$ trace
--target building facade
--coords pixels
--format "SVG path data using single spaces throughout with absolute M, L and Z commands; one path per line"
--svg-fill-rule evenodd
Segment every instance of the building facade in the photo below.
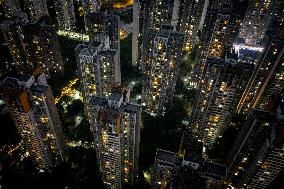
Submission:
M 198 41 L 198 33 L 202 28 L 202 14 L 205 14 L 207 10 L 208 2 L 205 0 L 198 1 L 194 0 L 184 0 L 180 2 L 179 11 L 179 19 L 177 25 L 178 31 L 182 32 L 185 34 L 184 45 L 184 50 L 189 51 Z M 205 13 L 202 12 L 205 11 Z
M 200 53 L 198 57 L 198 61 L 193 67 L 192 82 L 196 88 L 200 87 L 200 82 L 204 76 L 205 72 L 206 60 L 208 58 L 223 58 L 228 50 L 229 50 L 233 47 L 233 43 L 237 35 L 239 27 L 241 21 L 238 13 L 234 12 L 235 8 L 229 1 L 212 1 L 207 6 L 206 13 L 204 19 L 204 23 L 202 26 L 202 30 L 199 39 L 199 49 L 198 49 Z M 203 17 L 201 22 L 203 24 Z
M 87 115 L 89 120 L 92 120 L 92 115 L 91 111 L 92 107 L 90 101 L 93 96 L 110 96 L 113 90 L 117 86 L 121 84 L 121 78 L 120 65 L 117 59 L 118 55 L 116 50 L 110 49 L 109 44 L 108 38 L 105 38 L 105 42 L 100 42 L 94 41 L 88 45 L 80 44 L 76 47 L 77 63 L 78 70 L 81 81 L 81 86 L 82 86 L 85 111 Z
M 172 1 L 155 0 L 151 0 L 150 3 L 149 1 L 145 7 L 146 9 L 145 11 L 148 16 L 146 18 L 145 22 L 149 22 L 147 24 L 148 27 L 145 27 L 146 31 L 148 28 L 152 28 L 156 30 L 160 30 L 162 27 L 162 25 L 171 25 L 172 19 L 172 15 L 177 13 L 173 13 L 174 9 L 174 2 Z M 175 11 L 178 11 L 178 9 L 175 9 Z
M 274 1 L 258 0 L 250 0 L 248 6 L 246 14 L 244 19 L 241 25 L 240 30 L 239 37 L 245 40 L 246 45 L 255 46 L 260 45 L 265 35 L 265 33 L 269 24 L 274 13 L 276 3 Z
M 283 38 L 272 38 L 266 47 L 261 57 L 257 63 L 247 86 L 241 98 L 237 107 L 237 112 L 248 112 L 255 108 L 260 109 L 268 112 L 272 104 L 272 100 L 273 94 L 279 93 L 283 90 L 284 86 L 284 66 L 283 62 L 284 56 L 284 43 Z
M 108 14 L 107 11 L 100 11 L 96 13 L 91 13 L 87 15 L 86 14 L 87 20 L 87 32 L 90 38 L 90 41 L 103 41 L 107 35 L 109 38 L 110 48 L 119 51 L 120 49 L 119 26 L 118 28 L 119 21 L 119 17 L 115 15 L 111 14 Z
M 37 22 L 40 18 L 44 16 L 48 16 L 49 15 L 47 6 L 46 1 L 47 0 L 23 0 L 23 4 L 24 8 L 28 15 L 29 20 L 32 24 L 33 23 Z
M 84 15 L 85 26 L 85 30 L 88 31 L 87 24 L 88 20 L 87 22 L 87 15 L 91 13 L 95 13 L 99 11 L 101 6 L 101 2 L 100 0 L 96 1 L 92 0 L 82 0 L 82 3 Z
M 284 168 L 283 149 L 283 129 L 282 127 L 284 123 L 283 108 L 283 101 L 275 113 L 268 112 L 255 109 L 249 114 L 227 158 L 227 163 L 229 171 L 232 173 L 229 178 L 233 186 L 245 188 L 267 188 L 270 184 Z
M 41 74 L 36 70 L 34 76 L 28 75 L 21 75 L 18 77 L 8 77 L 3 81 L 2 86 L 4 93 L 5 100 L 18 131 L 24 142 L 26 148 L 33 161 L 39 169 L 45 170 L 49 170 L 57 165 L 66 159 L 67 155 L 64 143 L 64 139 L 60 121 L 54 101 L 51 89 L 47 84 L 44 74 Z
M 137 65 L 139 60 L 138 61 L 139 53 L 139 41 L 140 29 L 139 31 L 140 26 L 139 24 L 140 18 L 139 18 L 141 10 L 140 11 L 141 6 L 140 5 L 140 1 L 138 0 L 134 0 L 133 9 L 133 25 L 132 42 L 132 65 L 135 66 Z
M 31 67 L 35 67 L 39 64 L 44 73 L 49 77 L 51 72 L 63 72 L 64 67 L 63 66 L 63 62 L 60 48 L 55 29 L 45 20 L 41 20 L 41 21 L 24 25 L 22 29 L 23 33 L 23 46 L 18 48 L 23 48 L 25 51 L 27 64 Z
M 174 181 L 178 171 L 179 171 L 179 160 L 177 155 L 173 152 L 168 151 L 160 149 L 157 149 L 156 154 L 154 166 L 154 172 L 152 180 L 152 188 L 157 189 L 168 188 L 172 187 Z
M 18 70 L 21 70 L 22 65 L 25 64 L 25 50 L 22 48 L 23 44 L 23 40 L 21 36 L 22 32 L 23 34 L 22 28 L 28 21 L 27 15 L 23 12 L 18 12 L 14 17 L 13 19 L 9 19 L 3 20 L 0 24 L 1 31 L 3 35 L 13 61 L 13 63 Z M 10 65 L 6 66 L 10 68 Z
M 116 189 L 122 188 L 123 183 L 127 183 L 131 184 L 135 183 L 137 177 L 140 135 L 141 121 L 141 109 L 140 105 L 134 103 L 130 103 L 126 94 L 125 91 L 114 93 L 108 97 L 94 97 L 91 99 L 92 111 L 92 120 L 89 121 L 94 135 L 96 146 L 97 157 L 100 171 L 102 175 L 104 183 L 106 184 L 107 188 Z
M 27 18 L 25 13 L 19 12 L 17 17 L 9 20 L 5 20 L 0 24 L 1 30 L 3 34 L 11 55 L 13 62 L 19 73 L 32 73 L 33 68 L 37 67 L 38 64 L 45 74 L 49 77 L 51 72 L 63 72 L 63 62 L 60 47 L 58 41 L 56 32 L 54 28 L 49 24 L 47 20 L 43 19 L 35 23 L 28 23 Z
M 107 37 L 104 42 L 99 42 L 93 41 L 88 45 L 80 44 L 76 47 L 78 67 L 79 74 L 82 80 L 83 90 L 86 96 L 110 96 L 112 89 L 116 84 L 120 84 L 121 80 L 120 67 L 119 62 L 117 62 L 117 51 L 113 49 L 110 49 L 108 39 Z
M 75 28 L 76 21 L 75 16 L 73 2 L 73 0 L 58 0 L 53 2 L 55 7 L 57 20 L 59 29 L 66 30 L 71 30 Z
M 159 31 L 152 29 L 148 29 L 146 37 L 146 41 L 143 48 L 143 63 L 144 61 L 143 70 L 144 78 L 142 86 L 142 101 L 146 107 L 146 111 L 153 115 L 160 115 L 164 114 L 166 107 L 167 102 L 172 98 L 175 88 L 178 71 L 180 65 L 182 61 L 182 47 L 183 43 L 184 35 L 180 33 L 169 31 L 171 30 L 163 30 Z
M 10 18 L 15 15 L 19 12 L 21 11 L 20 5 L 18 0 L 5 0 L 1 2 L 0 5 L 1 7 L 1 4 L 4 10 L 4 13 L 6 18 Z
M 198 138 L 201 139 L 206 147 L 210 147 L 218 137 L 222 135 L 222 133 L 229 123 L 230 117 L 235 110 L 239 99 L 249 79 L 249 76 L 253 69 L 253 66 L 245 63 L 238 62 L 237 54 L 233 53 L 228 53 L 224 59 L 214 58 L 208 58 L 206 64 L 205 73 L 204 77 L 201 81 L 200 87 L 193 110 L 193 113 L 191 125 Z

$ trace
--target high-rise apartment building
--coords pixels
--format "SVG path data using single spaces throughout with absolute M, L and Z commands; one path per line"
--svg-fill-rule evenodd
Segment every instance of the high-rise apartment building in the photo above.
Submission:
M 176 3 L 176 1 L 158 0 L 149 0 L 151 1 L 140 2 L 140 4 L 145 4 L 140 8 L 144 8 L 140 10 L 143 12 L 143 27 L 144 33 L 150 28 L 157 30 L 161 29 L 163 25 L 171 26 L 175 27 L 176 25 L 178 14 L 179 9 L 178 8 L 179 3 Z
M 227 53 L 224 59 L 216 58 L 208 58 L 206 64 L 205 73 L 203 78 L 200 83 L 199 93 L 196 98 L 196 102 L 193 109 L 193 114 L 191 126 L 199 138 L 199 139 L 203 141 L 205 146 L 210 147 L 218 137 L 222 135 L 222 133 L 229 123 L 230 117 L 235 110 L 239 99 L 249 79 L 249 76 L 253 69 L 253 65 L 238 62 L 237 54 L 233 53 Z
M 212 3 L 209 8 L 206 15 L 203 30 L 202 28 L 201 42 L 203 54 L 206 57 L 220 57 L 224 56 L 225 52 L 233 46 L 233 43 L 238 31 L 241 20 L 239 15 L 232 9 L 236 8 L 231 4 L 228 4 L 224 2 L 219 5 L 221 3 L 215 3 L 217 4 Z
M 118 52 L 115 50 L 109 48 L 109 42 L 107 37 L 104 42 L 100 42 L 94 41 L 87 45 L 83 44 L 79 44 L 76 48 L 77 60 L 77 64 L 79 75 L 81 79 L 81 84 L 84 98 L 85 110 L 87 115 L 90 121 L 92 118 L 92 114 L 90 113 L 92 108 L 90 101 L 92 96 L 110 96 L 115 86 L 120 85 L 121 81 L 120 65 L 118 61 L 117 62 Z
M 180 150 L 179 155 L 173 152 L 167 151 L 161 149 L 157 149 L 154 167 L 154 173 L 152 179 L 152 184 L 153 188 L 157 189 L 172 188 L 186 188 L 199 189 L 220 188 L 223 186 L 225 179 L 227 175 L 227 170 L 225 166 L 211 161 L 205 161 L 202 156 L 202 148 L 203 144 L 194 137 L 189 134 L 191 133 L 185 133 L 183 137 Z
M 214 57 L 215 58 L 223 58 L 228 50 L 232 48 L 234 40 L 238 32 L 239 25 L 241 20 L 240 19 L 239 14 L 235 13 L 233 5 L 225 1 L 216 1 L 211 2 L 208 6 L 206 13 L 202 30 L 199 40 L 200 55 L 198 62 L 194 67 L 192 77 L 192 81 L 197 88 L 198 88 L 202 79 L 205 69 L 206 59 Z
M 44 74 L 40 74 L 37 68 L 33 75 L 20 75 L 17 77 L 7 77 L 2 83 L 2 88 L 4 92 L 4 97 L 12 117 L 19 133 L 22 138 L 28 152 L 37 167 L 44 170 L 48 170 L 66 159 L 66 150 L 64 144 L 64 140 L 63 133 L 51 89 L 47 83 Z
M 284 40 L 280 38 L 272 38 L 266 47 L 261 57 L 255 67 L 248 84 L 239 102 L 237 109 L 238 112 L 247 112 L 255 108 L 260 109 L 268 112 L 272 104 L 272 99 L 273 95 L 279 93 L 283 90 L 284 86 L 284 63 L 283 65 L 284 57 Z
M 4 13 L 6 18 L 10 18 L 14 16 L 19 12 L 21 11 L 20 5 L 18 0 L 2 0 L 4 1 L 0 2 L 0 6 L 2 6 L 4 10 Z
M 119 17 L 115 15 L 111 14 L 108 14 L 107 11 L 100 11 L 96 13 L 91 13 L 87 15 L 86 14 L 87 20 L 87 24 L 86 22 L 87 29 L 88 27 L 87 32 L 90 38 L 90 41 L 104 41 L 105 37 L 108 36 L 109 38 L 110 48 L 119 51 L 120 49 L 119 26 L 118 28 L 119 18 Z
M 147 10 L 148 12 L 148 3 L 145 1 L 140 0 L 136 0 L 133 5 L 133 25 L 132 44 L 132 65 L 137 66 L 140 68 L 142 68 L 143 45 L 145 41 L 144 35 L 145 37 L 147 30 L 146 28 L 149 28 L 149 21 L 148 23 L 149 16 Z
M 0 24 L 1 30 L 4 36 L 5 40 L 7 44 L 12 58 L 17 69 L 19 73 L 25 72 L 26 73 L 31 73 L 31 72 L 35 66 L 39 65 L 46 75 L 49 76 L 51 72 L 63 72 L 63 62 L 60 47 L 57 39 L 57 35 L 55 29 L 49 24 L 47 20 L 42 19 L 36 23 L 28 23 L 27 20 L 26 14 L 22 12 L 19 12 L 16 17 L 11 20 L 5 20 Z
M 248 6 L 246 14 L 240 28 L 240 32 L 239 37 L 245 40 L 245 43 L 248 45 L 255 46 L 259 44 L 263 39 L 268 26 L 274 13 L 275 7 L 276 2 L 272 1 L 262 0 L 250 0 Z
M 147 34 L 145 37 L 145 43 L 143 49 L 143 67 L 144 80 L 142 86 L 142 101 L 146 107 L 146 111 L 154 115 L 160 115 L 164 114 L 166 107 L 167 102 L 172 98 L 175 88 L 178 71 L 180 65 L 182 61 L 182 48 L 183 44 L 184 34 L 163 29 L 159 31 L 152 29 L 148 29 Z
M 106 37 L 108 37 L 109 43 L 110 48 L 116 50 L 117 52 L 117 61 L 120 62 L 120 45 L 119 26 L 118 28 L 119 21 L 119 17 L 115 15 L 111 14 L 108 14 L 107 11 L 100 11 L 96 13 L 89 13 L 86 17 L 86 27 L 88 35 L 89 35 L 90 41 L 96 41 L 100 42 L 104 41 Z
M 76 48 L 77 56 L 78 68 L 79 74 L 82 80 L 83 88 L 84 93 L 88 96 L 110 96 L 112 89 L 112 87 L 121 82 L 120 70 L 120 66 L 117 60 L 117 51 L 109 48 L 108 38 L 106 38 L 104 42 L 100 42 L 94 41 L 87 45 L 83 44 L 79 44 Z
M 22 12 L 19 12 L 14 15 L 13 19 L 9 19 L 3 20 L 0 24 L 1 31 L 3 35 L 13 61 L 13 63 L 18 70 L 21 70 L 21 65 L 22 67 L 25 62 L 25 50 L 22 48 L 23 44 L 23 40 L 21 36 L 22 32 L 22 26 L 24 26 L 28 21 L 26 13 Z M 8 68 L 11 65 L 7 65 Z
M 179 12 L 179 19 L 177 23 L 178 24 L 177 29 L 178 27 L 178 31 L 183 32 L 185 35 L 184 44 L 184 48 L 187 52 L 188 51 L 198 42 L 198 31 L 202 29 L 202 14 L 205 14 L 207 9 L 208 4 L 207 0 L 202 0 L 198 1 L 194 0 L 182 0 L 180 1 Z M 204 9 L 205 13 L 202 13 Z
M 176 176 L 180 165 L 178 157 L 176 153 L 160 149 L 157 149 L 156 154 L 154 166 L 154 172 L 152 180 L 152 188 L 157 189 L 168 188 L 172 187 Z
M 40 18 L 44 16 L 48 16 L 49 15 L 47 6 L 46 1 L 47 0 L 23 0 L 23 4 L 24 8 L 28 15 L 29 21 L 33 23 L 37 22 Z
M 272 181 L 283 171 L 284 165 L 284 161 L 283 156 L 284 152 L 283 147 L 284 143 L 283 128 L 284 120 L 283 97 L 282 95 L 282 101 L 278 107 L 276 112 L 273 113 L 254 109 L 248 116 L 235 142 L 226 161 L 227 161 L 228 168 L 232 174 L 230 175 L 229 179 L 233 186 L 245 188 L 267 188 Z
M 95 13 L 99 11 L 101 6 L 101 2 L 100 0 L 96 1 L 92 0 L 82 0 L 82 4 L 84 13 L 85 29 L 87 31 L 88 29 L 86 25 L 87 23 L 87 15 L 91 13 Z
M 137 65 L 139 60 L 138 61 L 139 51 L 139 38 L 140 32 L 139 27 L 140 29 L 139 20 L 141 18 L 139 18 L 141 10 L 140 9 L 140 1 L 138 0 L 134 0 L 133 7 L 133 22 L 132 45 L 132 65 L 135 66 Z
M 23 46 L 18 48 L 22 48 L 25 50 L 27 65 L 33 67 L 39 65 L 46 75 L 49 76 L 51 72 L 63 72 L 64 67 L 63 66 L 63 62 L 60 48 L 55 29 L 45 20 L 41 20 L 40 22 L 34 23 L 24 25 L 22 29 L 23 33 L 22 32 L 23 38 Z
M 145 12 L 147 15 L 145 18 L 145 29 L 152 28 L 158 30 L 162 29 L 162 25 L 171 25 L 172 21 L 172 17 L 174 9 L 173 10 L 174 4 L 174 2 L 172 1 L 156 0 L 151 0 L 151 1 L 146 3 L 145 8 Z M 175 11 L 178 11 L 178 9 L 175 9 Z
M 73 0 L 57 0 L 53 2 L 55 7 L 57 20 L 59 29 L 67 30 L 71 30 L 74 29 L 76 21 L 75 16 L 73 2 Z
M 92 108 L 92 120 L 89 120 L 94 136 L 96 145 L 95 145 L 99 167 L 104 182 L 108 188 L 115 189 L 121 189 L 123 183 L 128 183 L 132 184 L 136 181 L 138 168 L 139 143 L 140 141 L 141 115 L 141 109 L 140 105 L 134 103 L 130 103 L 125 92 L 123 91 L 114 93 L 108 97 L 94 97 L 90 100 Z

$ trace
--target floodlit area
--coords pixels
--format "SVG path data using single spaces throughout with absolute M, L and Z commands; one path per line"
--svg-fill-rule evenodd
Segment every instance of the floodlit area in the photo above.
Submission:
M 94 148 L 95 145 L 94 142 L 88 143 L 90 142 L 84 141 L 86 142 L 82 142 L 81 140 L 77 141 L 72 141 L 67 143 L 67 145 L 70 147 L 74 147 L 72 148 L 77 147 L 82 147 L 86 149 L 90 148 Z
M 132 6 L 134 2 L 132 1 L 134 0 L 128 0 L 127 2 L 123 3 L 115 3 L 113 6 L 113 8 L 118 9 L 123 9 L 127 7 Z
M 75 119 L 75 126 L 76 128 L 79 124 L 80 126 L 81 121 L 82 123 L 83 117 L 79 116 L 76 116 Z
M 70 81 L 68 85 L 61 90 L 61 94 L 60 96 L 55 98 L 55 104 L 57 104 L 63 96 L 67 96 L 71 97 L 75 99 L 79 99 L 82 100 L 83 98 L 81 93 L 77 90 L 76 89 L 72 89 L 73 86 L 78 82 L 78 78 L 75 79 Z
M 89 42 L 89 36 L 85 34 L 73 32 L 72 31 L 58 30 L 57 33 L 59 36 L 63 36 L 67 37 L 71 39 L 78 40 L 85 42 Z
M 121 40 L 125 39 L 128 35 L 128 34 L 124 29 L 120 28 L 119 32 L 120 36 L 120 40 Z
M 254 51 L 263 52 L 264 48 L 262 47 L 249 46 L 244 44 L 235 44 L 233 45 L 236 51 L 239 51 L 241 49 L 245 49 Z
M 148 172 L 144 171 L 143 174 L 144 177 L 146 182 L 149 184 L 151 184 L 151 174 Z

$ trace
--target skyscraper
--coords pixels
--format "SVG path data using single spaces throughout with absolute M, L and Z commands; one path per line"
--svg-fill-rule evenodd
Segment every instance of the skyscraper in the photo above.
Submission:
M 123 183 L 128 183 L 132 184 L 136 181 L 138 168 L 139 143 L 140 141 L 141 115 L 141 107 L 137 104 L 129 102 L 126 94 L 123 90 L 122 93 L 118 92 L 113 94 L 108 97 L 94 97 L 91 99 L 92 113 L 91 128 L 94 134 L 95 141 L 96 145 L 95 145 L 99 167 L 104 182 L 108 188 L 115 189 L 121 189 Z
M 52 26 L 47 23 L 49 22 L 45 20 L 41 20 L 36 23 L 28 24 L 24 25 L 22 29 L 23 33 L 23 46 L 18 48 L 22 48 L 25 50 L 27 65 L 33 67 L 39 64 L 41 68 L 48 77 L 51 72 L 63 72 L 64 67 L 63 66 L 63 62 L 60 47 L 57 39 L 57 35 L 55 30 Z
M 2 4 L 4 11 L 6 19 L 7 18 L 9 18 L 15 15 L 20 11 L 21 11 L 20 5 L 18 0 L 3 0 L 0 4 L 0 5 Z
M 245 17 L 241 25 L 239 37 L 245 40 L 246 45 L 256 46 L 260 44 L 261 44 L 268 26 L 274 13 L 276 2 L 272 1 L 260 0 L 250 0 L 249 3 Z
M 139 24 L 140 8 L 140 1 L 138 0 L 134 0 L 133 9 L 133 26 L 132 43 L 132 65 L 135 66 L 136 66 L 139 60 L 138 61 L 139 47 L 139 37 L 140 29 L 139 31 L 140 26 Z
M 179 170 L 179 166 L 180 166 L 178 157 L 176 153 L 160 149 L 157 149 L 155 159 L 154 168 L 154 172 L 152 180 L 152 185 L 154 189 L 168 188 L 172 187 L 175 180 L 176 175 Z
M 76 47 L 78 67 L 79 74 L 82 80 L 83 90 L 86 96 L 92 96 L 96 95 L 101 96 L 110 96 L 112 89 L 116 84 L 120 84 L 121 80 L 120 71 L 120 66 L 116 59 L 118 55 L 116 50 L 109 48 L 108 38 L 106 38 L 104 42 L 100 42 L 94 41 L 88 45 L 80 44 Z
M 248 84 L 239 102 L 237 109 L 238 112 L 247 112 L 255 108 L 260 109 L 265 111 L 269 111 L 272 101 L 271 97 L 275 94 L 279 93 L 283 90 L 284 86 L 284 66 L 283 62 L 284 56 L 284 40 L 280 38 L 272 38 L 266 47 L 260 59 L 256 65 L 253 73 L 252 74 Z
M 28 15 L 29 21 L 33 23 L 37 22 L 40 18 L 44 16 L 48 16 L 49 15 L 47 6 L 46 1 L 47 0 L 23 0 L 24 4 L 24 8 Z
M 18 70 L 21 70 L 21 68 L 25 62 L 25 51 L 23 47 L 22 49 L 23 41 L 21 34 L 23 33 L 22 28 L 28 21 L 26 13 L 22 12 L 19 12 L 14 15 L 13 19 L 8 19 L 4 20 L 0 23 L 0 27 L 6 43 L 15 66 Z M 8 68 L 11 65 L 7 65 Z
M 7 44 L 12 58 L 17 69 L 19 73 L 25 72 L 26 73 L 30 73 L 38 64 L 48 77 L 51 72 L 63 72 L 63 62 L 59 45 L 56 32 L 54 28 L 48 24 L 48 20 L 42 18 L 41 20 L 36 23 L 28 23 L 27 20 L 26 14 L 22 12 L 18 12 L 16 17 L 11 20 L 4 20 L 0 25 L 3 35 L 4 33 L 5 40 Z
M 238 62 L 237 54 L 233 53 L 228 53 L 224 59 L 214 58 L 209 58 L 207 59 L 204 78 L 201 80 L 199 93 L 196 98 L 196 101 L 194 106 L 191 126 L 199 138 L 199 139 L 203 141 L 205 146 L 210 147 L 218 137 L 222 135 L 222 133 L 229 123 L 230 117 L 235 110 L 236 106 L 246 84 L 249 79 L 249 76 L 253 69 L 253 66 L 245 63 Z
M 57 20 L 59 28 L 65 30 L 70 30 L 74 29 L 76 21 L 75 16 L 73 2 L 73 0 L 57 0 L 53 2 L 55 7 Z
M 198 41 L 198 30 L 200 30 L 202 26 L 201 27 L 203 9 L 206 11 L 208 4 L 209 3 L 204 0 L 197 1 L 195 0 L 182 0 L 180 3 L 179 11 L 180 19 L 179 18 L 177 25 L 178 31 L 185 33 L 185 42 L 184 46 L 185 50 L 189 51 Z
M 152 28 L 158 30 L 160 30 L 163 24 L 164 25 L 171 25 L 172 21 L 172 15 L 177 13 L 173 13 L 173 11 L 178 11 L 178 9 L 173 10 L 174 4 L 174 2 L 172 1 L 156 0 L 151 0 L 151 1 L 146 3 L 145 9 L 145 13 L 148 15 L 145 18 L 145 29 Z
M 109 44 L 108 37 L 106 37 L 104 42 L 100 42 L 94 41 L 88 45 L 80 44 L 76 47 L 77 60 L 77 64 L 79 75 L 81 79 L 81 83 L 84 99 L 84 103 L 85 111 L 88 117 L 89 121 L 91 121 L 93 116 L 91 112 L 92 107 L 90 101 L 93 96 L 108 96 L 112 94 L 113 88 L 120 84 L 121 80 L 120 65 L 117 60 L 118 54 L 116 50 L 109 48 Z
M 109 38 L 110 48 L 119 51 L 120 49 L 119 26 L 118 28 L 119 17 L 115 15 L 111 14 L 108 14 L 107 11 L 100 11 L 96 13 L 90 13 L 86 15 L 87 19 L 87 23 L 86 25 L 88 29 L 87 28 L 87 33 L 88 33 L 90 37 L 90 41 L 100 41 L 98 42 L 104 41 L 105 37 L 108 36 Z
M 220 0 L 216 0 L 211 2 L 208 7 L 205 18 L 204 23 L 200 37 L 199 43 L 200 53 L 198 63 L 194 65 L 192 77 L 193 82 L 198 88 L 201 82 L 205 69 L 206 59 L 214 57 L 216 58 L 220 58 L 224 57 L 225 53 L 232 48 L 234 40 L 238 32 L 240 22 L 240 18 L 239 14 L 235 12 L 235 7 L 231 4 L 224 0 L 225 1 Z
M 278 107 L 276 112 L 272 113 L 255 109 L 248 116 L 227 158 L 227 162 L 228 168 L 232 174 L 230 175 L 229 179 L 234 187 L 255 188 L 267 188 L 269 185 L 283 169 L 284 165 L 283 153 L 284 155 L 283 140 L 284 139 L 283 132 L 284 117 L 283 102 L 283 95 L 282 97 L 282 101 Z
M 136 64 L 139 68 L 143 67 L 142 63 L 143 49 L 143 45 L 145 41 L 144 35 L 145 37 L 146 35 L 147 29 L 145 28 L 149 28 L 149 19 L 148 10 L 149 6 L 147 1 L 137 0 L 136 0 L 133 5 L 133 25 L 132 44 L 132 65 L 136 66 Z
M 101 6 L 101 2 L 100 0 L 96 1 L 92 0 L 82 0 L 82 4 L 84 13 L 85 29 L 86 31 L 88 30 L 87 27 L 87 15 L 91 13 L 95 13 L 99 11 Z
M 166 103 L 172 98 L 175 88 L 178 70 L 182 60 L 182 48 L 184 36 L 183 34 L 163 29 L 160 31 L 153 29 L 148 29 L 147 34 L 145 37 L 145 43 L 143 49 L 143 65 L 142 69 L 144 74 L 144 78 L 142 86 L 142 101 L 146 107 L 146 111 L 154 115 L 160 115 L 164 114 L 166 107 Z
M 116 50 L 118 53 L 117 57 L 117 61 L 120 62 L 120 45 L 119 26 L 118 28 L 119 21 L 119 17 L 115 15 L 111 14 L 108 14 L 107 11 L 100 11 L 96 13 L 90 13 L 86 15 L 86 28 L 90 38 L 90 41 L 96 41 L 100 42 L 104 41 L 106 37 L 108 37 L 109 43 L 110 48 Z
M 38 69 L 34 71 L 34 75 L 20 75 L 16 77 L 8 77 L 2 82 L 2 86 L 4 93 L 5 100 L 19 133 L 23 140 L 26 148 L 37 167 L 44 170 L 48 170 L 66 159 L 66 151 L 64 145 L 64 141 L 62 129 L 50 86 L 48 86 L 44 74 L 40 74 Z
M 233 46 L 233 43 L 238 31 L 240 23 L 240 17 L 233 9 L 233 5 L 224 3 L 219 6 L 212 4 L 207 12 L 201 37 L 201 42 L 203 54 L 206 57 L 220 57 L 224 56 L 225 52 Z
M 153 188 L 157 189 L 172 188 L 189 188 L 196 189 L 221 188 L 223 185 L 227 175 L 227 170 L 225 166 L 214 162 L 204 160 L 202 156 L 202 152 L 203 144 L 194 137 L 189 133 L 184 133 L 179 154 L 178 156 L 175 152 L 166 151 L 161 149 L 157 149 L 154 167 L 154 173 L 152 178 L 152 182 Z

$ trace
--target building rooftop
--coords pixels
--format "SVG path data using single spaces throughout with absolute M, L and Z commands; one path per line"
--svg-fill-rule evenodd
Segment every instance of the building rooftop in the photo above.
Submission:
M 45 92 L 48 88 L 48 86 L 38 85 L 32 85 L 30 88 L 30 90 L 31 92 L 41 94 Z
M 176 157 L 177 157 L 175 153 L 173 152 L 168 151 L 160 149 L 157 149 L 156 156 L 156 161 L 164 162 L 165 163 L 169 164 L 176 165 Z
M 18 80 L 14 78 L 7 77 L 7 78 L 2 81 L 1 86 L 5 87 L 6 88 L 11 88 L 15 89 L 19 88 Z
M 116 50 L 112 49 L 108 50 L 104 50 L 99 52 L 99 55 L 106 55 L 115 56 L 117 52 Z
M 91 43 L 90 41 L 89 48 L 91 46 L 92 47 L 96 47 L 97 48 L 103 43 L 99 41 L 92 41 Z
M 189 146 L 185 148 L 184 160 L 186 161 L 195 162 L 197 163 L 198 162 L 202 161 L 202 143 L 201 145 L 197 143 L 196 144 L 192 144 Z
M 109 103 L 108 102 L 107 98 L 96 96 L 94 98 L 93 96 L 91 102 L 93 106 L 105 106 Z
M 31 75 L 23 74 L 17 74 L 16 76 L 12 77 L 8 77 L 3 80 L 2 85 L 7 86 L 13 87 L 16 88 L 20 88 L 21 84 L 20 85 L 19 81 L 22 82 L 26 82 L 30 80 L 32 76 Z
M 180 37 L 184 37 L 184 34 L 179 32 L 167 30 L 168 29 L 163 29 L 159 31 L 154 30 L 156 29 L 149 28 L 147 31 L 147 33 L 152 34 L 156 34 L 156 37 L 161 38 L 168 38 L 175 37 L 173 38 Z
M 253 111 L 253 116 L 257 119 L 261 121 L 274 122 L 276 122 L 277 119 L 275 114 L 273 114 L 269 112 L 259 110 L 255 109 Z
M 129 103 L 124 104 L 126 105 L 122 104 L 121 106 L 122 110 L 123 108 L 125 112 L 134 113 L 139 112 L 141 110 L 141 106 L 139 104 L 133 103 L 127 102 Z
M 204 173 L 206 177 L 207 176 L 217 179 L 221 179 L 222 177 L 226 177 L 227 173 L 227 170 L 225 166 L 223 165 L 211 162 L 205 161 L 203 164 L 202 169 L 203 175 Z
M 113 93 L 109 96 L 109 100 L 116 101 L 116 102 L 120 101 L 123 95 L 122 93 Z
M 31 75 L 25 74 L 21 74 L 14 77 L 20 81 L 25 82 L 27 82 L 31 77 Z
M 113 109 L 108 106 L 108 101 L 109 99 L 117 102 L 121 99 L 122 95 L 123 94 L 117 94 L 119 95 L 113 94 L 108 98 L 104 97 L 97 97 L 99 96 L 92 97 L 92 99 L 91 101 L 93 106 L 98 106 L 105 107 L 107 109 Z M 126 103 L 122 103 L 119 109 L 121 111 L 131 113 L 136 113 L 140 111 L 141 110 L 141 106 L 139 104 L 127 102 Z

